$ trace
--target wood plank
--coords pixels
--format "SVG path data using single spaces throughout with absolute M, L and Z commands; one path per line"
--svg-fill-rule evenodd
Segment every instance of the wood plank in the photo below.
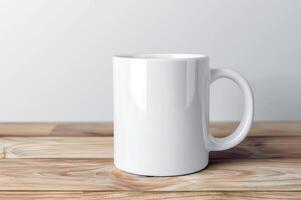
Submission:
M 276 136 L 270 137 L 261 137 L 256 136 L 252 137 L 248 137 L 241 143 L 237 146 L 233 148 L 224 151 L 220 151 L 210 152 L 210 158 L 215 159 L 256 159 L 279 158 L 301 158 L 301 137 L 274 137 Z
M 113 122 L 75 122 L 73 123 L 0 123 L 0 136 L 113 136 Z M 253 125 L 249 135 L 252 136 L 301 136 L 301 121 L 256 121 Z M 237 122 L 211 122 L 210 125 L 210 129 L 213 134 L 218 137 L 223 137 L 229 134 L 234 130 L 237 125 Z
M 47 200 L 58 199 L 75 200 L 79 199 L 84 200 L 97 200 L 104 199 L 129 200 L 127 199 L 136 200 L 153 200 L 164 199 L 175 200 L 173 199 L 182 200 L 196 200 L 200 199 L 205 200 L 242 200 L 240 199 L 249 200 L 254 200 L 258 199 L 269 200 L 300 200 L 301 192 L 127 192 L 119 191 L 117 192 L 0 192 L 0 199 L 13 200 Z
M 283 137 L 292 136 L 301 136 L 301 121 L 255 121 L 253 124 L 249 134 L 249 136 L 285 136 Z M 213 122 L 211 123 L 210 124 L 210 132 L 217 137 L 223 137 L 233 132 L 238 125 L 238 123 L 236 122 Z
M 0 199 L 11 200 L 54 200 L 52 199 L 61 200 L 79 200 L 83 194 L 82 192 L 37 192 L 33 191 L 27 192 L 21 192 L 17 191 L 19 192 L 0 192 Z
M 113 126 L 112 122 L 82 122 L 60 123 L 30 123 L 24 122 L 26 123 L 0 123 L 0 136 L 53 136 L 109 136 L 113 136 Z
M 113 158 L 113 137 L 4 137 L 0 139 L 0 143 L 3 148 L 0 148 L 0 158 Z M 211 152 L 209 157 L 212 159 L 231 159 L 244 158 L 255 159 L 278 158 L 301 158 L 301 137 L 249 137 L 236 147 L 225 151 Z
M 113 134 L 113 123 L 111 122 L 89 122 L 91 123 L 83 122 L 79 122 L 75 123 L 60 123 L 56 125 L 51 134 L 51 136 L 112 136 Z
M 46 136 L 50 134 L 53 130 L 57 124 L 55 123 L 0 123 L 0 136 Z
M 2 137 L 0 140 L 0 144 L 2 144 L 5 153 L 1 158 L 113 158 L 113 137 Z M 1 156 L 1 149 L 0 154 Z
M 139 176 L 126 173 L 114 168 L 112 160 L 110 159 L 103 160 L 91 159 L 74 160 L 70 159 L 2 159 L 0 162 L 0 190 L 12 191 L 21 190 L 25 191 L 28 190 L 72 191 L 76 190 L 87 191 L 118 191 L 122 190 L 143 191 L 301 191 L 301 159 L 273 159 L 255 160 L 249 159 L 227 160 L 217 160 L 213 162 L 204 170 L 200 172 L 184 176 L 172 177 L 151 177 Z
M 200 200 L 198 199 L 207 200 L 243 200 L 241 199 L 248 200 L 285 200 L 300 200 L 301 196 L 301 192 L 84 192 L 81 199 L 90 200 L 108 199 L 129 200 L 127 199 L 136 200 L 157 200 L 161 199 L 176 200 Z

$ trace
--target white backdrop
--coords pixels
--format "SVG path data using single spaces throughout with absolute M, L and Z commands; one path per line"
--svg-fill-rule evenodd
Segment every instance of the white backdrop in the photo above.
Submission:
M 254 89 L 256 105 L 255 120 L 301 120 L 301 1 L 297 0 L 219 0 L 119 0 L 25 0 L 0 0 L 0 121 L 87 121 L 112 120 L 112 78 L 111 55 L 119 53 L 203 53 L 211 56 L 211 66 L 219 68 L 225 67 L 234 69 L 242 73 L 250 82 Z M 211 106 L 211 120 L 239 120 L 242 109 L 242 98 L 238 88 L 232 83 L 226 80 L 221 80 L 212 85 Z

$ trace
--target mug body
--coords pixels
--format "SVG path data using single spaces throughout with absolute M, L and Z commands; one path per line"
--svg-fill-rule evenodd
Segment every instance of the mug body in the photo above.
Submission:
M 208 123 L 208 112 L 209 86 L 210 82 L 209 59 L 207 56 L 190 54 L 146 54 L 142 55 L 122 55 L 113 57 L 114 102 L 114 163 L 117 168 L 127 172 L 141 175 L 158 176 L 166 176 L 187 174 L 198 171 L 206 167 L 208 163 L 208 151 L 206 147 L 206 143 Z

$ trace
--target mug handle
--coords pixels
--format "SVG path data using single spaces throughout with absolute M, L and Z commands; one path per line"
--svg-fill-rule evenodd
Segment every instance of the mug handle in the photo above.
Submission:
M 254 99 L 252 90 L 250 85 L 246 79 L 239 73 L 232 70 L 226 69 L 211 69 L 211 84 L 216 80 L 222 78 L 226 78 L 234 81 L 240 88 L 243 94 L 244 98 L 244 109 L 241 121 L 235 131 L 230 135 L 223 138 L 217 138 L 211 135 L 213 134 L 208 134 L 209 137 L 208 148 L 209 151 L 219 151 L 228 149 L 233 147 L 240 143 L 247 135 L 251 127 L 254 115 Z

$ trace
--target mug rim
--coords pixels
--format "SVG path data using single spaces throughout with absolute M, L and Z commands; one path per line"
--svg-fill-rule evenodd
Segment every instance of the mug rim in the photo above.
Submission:
M 114 55 L 113 58 L 118 58 L 140 60 L 192 60 L 208 58 L 210 57 L 204 54 L 195 54 L 177 53 L 139 53 L 137 54 L 122 54 Z

